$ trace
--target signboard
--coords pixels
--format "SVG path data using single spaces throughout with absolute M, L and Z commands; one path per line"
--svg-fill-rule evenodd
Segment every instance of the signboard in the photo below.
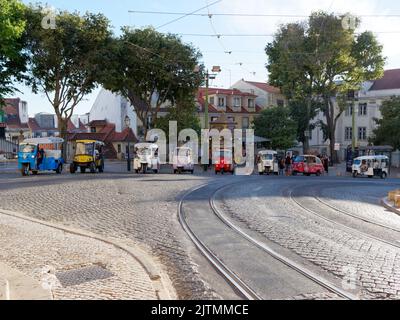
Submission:
M 340 143 L 335 143 L 334 150 L 336 151 L 340 151 L 340 145 L 341 147 Z

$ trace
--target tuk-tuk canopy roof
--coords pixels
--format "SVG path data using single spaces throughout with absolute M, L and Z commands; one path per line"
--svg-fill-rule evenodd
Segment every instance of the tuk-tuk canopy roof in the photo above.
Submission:
M 134 147 L 140 149 L 144 148 L 153 149 L 158 149 L 158 145 L 153 143 L 138 143 L 137 145 L 136 143 Z
M 386 159 L 384 160 L 389 160 L 389 157 L 388 157 L 384 155 L 372 155 L 370 156 L 363 156 L 355 158 L 354 160 L 381 160 Z
M 82 143 L 86 144 L 93 143 L 100 145 L 104 145 L 104 143 L 100 141 L 94 140 L 77 140 L 76 143 Z
M 65 141 L 61 138 L 55 137 L 49 137 L 45 138 L 36 138 L 26 139 L 20 144 L 30 144 L 34 145 L 47 144 L 57 144 L 62 143 Z
M 273 150 L 262 150 L 258 152 L 260 155 L 267 154 L 277 154 L 277 152 Z

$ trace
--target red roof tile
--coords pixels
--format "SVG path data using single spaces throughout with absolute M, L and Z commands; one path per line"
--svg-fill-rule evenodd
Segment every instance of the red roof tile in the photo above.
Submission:
M 375 90 L 385 90 L 396 89 L 400 89 L 400 69 L 394 69 L 390 70 L 385 70 L 384 75 L 381 79 L 375 80 L 373 85 L 370 90 L 372 91 Z
M 254 86 L 262 90 L 270 93 L 274 93 L 278 94 L 281 93 L 280 89 L 276 87 L 269 85 L 268 83 L 258 82 L 245 81 L 245 82 Z
M 219 94 L 226 95 L 245 96 L 257 97 L 256 96 L 256 95 L 249 93 L 243 92 L 237 89 L 229 89 L 213 88 L 209 88 L 208 91 L 209 95 Z M 205 94 L 205 88 L 199 88 L 198 94 L 201 96 L 204 96 Z

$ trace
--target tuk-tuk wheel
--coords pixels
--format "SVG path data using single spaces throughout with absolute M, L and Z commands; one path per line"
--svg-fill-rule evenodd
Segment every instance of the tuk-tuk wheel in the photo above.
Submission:
M 63 169 L 63 165 L 61 164 L 60 163 L 56 170 L 56 172 L 57 174 L 61 174 Z
M 381 179 L 386 179 L 387 177 L 387 173 L 386 172 L 382 172 L 381 177 Z
M 194 174 L 194 170 L 189 171 L 192 173 L 190 174 Z
M 21 172 L 22 176 L 28 176 L 29 174 L 29 165 L 23 165 L 22 169 L 21 167 Z
M 154 174 L 158 174 L 158 170 L 156 169 L 154 170 L 153 171 Z
M 92 173 L 96 173 L 96 167 L 95 163 L 91 162 L 93 163 L 91 163 L 89 169 L 90 167 L 90 172 Z
M 353 178 L 355 178 L 357 177 L 357 172 L 353 172 L 353 176 L 352 174 Z
M 259 172 L 259 175 L 263 175 L 265 173 L 263 172 Z
M 34 175 L 37 175 L 39 173 L 37 172 L 39 171 L 36 170 L 32 171 L 33 176 Z
M 138 168 L 137 170 L 136 168 L 135 173 L 138 174 L 139 172 Z

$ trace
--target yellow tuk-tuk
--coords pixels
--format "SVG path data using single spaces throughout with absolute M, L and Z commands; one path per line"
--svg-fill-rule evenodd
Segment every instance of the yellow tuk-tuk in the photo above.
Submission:
M 77 170 L 79 166 L 81 173 L 85 173 L 86 169 L 89 169 L 91 173 L 96 173 L 96 171 L 100 172 L 100 173 L 104 171 L 104 158 L 103 153 L 104 143 L 99 141 L 93 140 L 77 140 L 76 143 L 75 153 L 73 158 L 73 162 L 70 164 L 70 173 L 74 174 Z

